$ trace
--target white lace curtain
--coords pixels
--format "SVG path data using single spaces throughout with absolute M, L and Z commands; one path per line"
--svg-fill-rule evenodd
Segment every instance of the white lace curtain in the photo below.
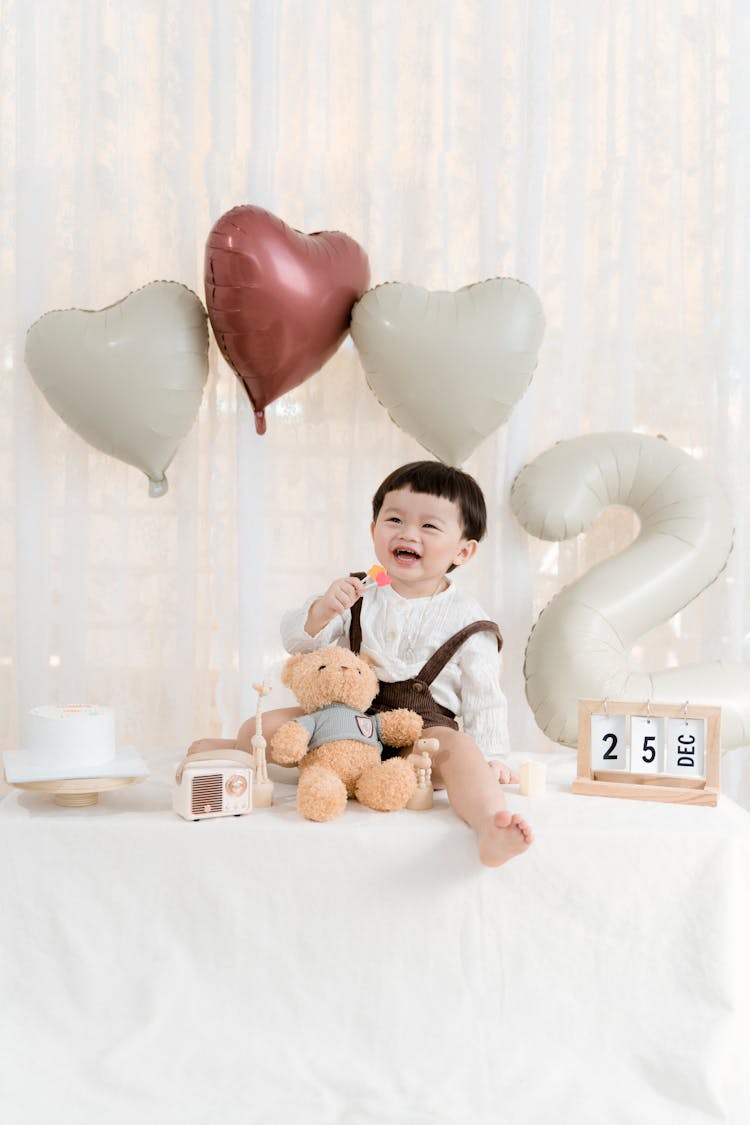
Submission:
M 747 586 L 748 530 L 748 200 L 750 8 L 736 0 L 311 0 L 3 0 L 0 84 L 0 209 L 2 365 L 0 384 L 0 747 L 17 746 L 27 710 L 40 702 L 87 700 L 113 705 L 122 744 L 179 746 L 204 733 L 231 733 L 255 704 L 251 683 L 281 658 L 277 624 L 282 610 L 345 571 L 370 565 L 368 499 L 384 474 L 423 451 L 395 428 L 368 390 L 350 342 L 317 376 L 269 410 L 268 436 L 258 439 L 244 395 L 212 346 L 210 378 L 199 419 L 172 463 L 168 496 L 151 501 L 141 474 L 88 448 L 52 413 L 23 368 L 24 333 L 49 308 L 100 308 L 155 278 L 182 281 L 202 296 L 203 241 L 216 218 L 235 203 L 259 203 L 302 230 L 338 228 L 354 236 L 369 252 L 373 283 L 397 279 L 449 290 L 489 276 L 511 275 L 533 284 L 548 316 L 545 343 L 532 386 L 510 422 L 467 463 L 490 498 L 492 533 L 462 578 L 500 623 L 506 639 L 504 676 L 516 749 L 544 746 L 524 700 L 523 650 L 535 616 L 561 586 L 628 541 L 635 528 L 629 515 L 607 514 L 588 537 L 558 546 L 533 542 L 515 523 L 508 507 L 509 486 L 520 465 L 562 438 L 613 428 L 665 434 L 723 480 L 736 511 L 736 547 L 727 572 L 704 596 L 642 641 L 632 659 L 653 667 L 714 659 L 749 659 Z M 730 789 L 750 805 L 749 751 L 736 751 L 727 764 Z

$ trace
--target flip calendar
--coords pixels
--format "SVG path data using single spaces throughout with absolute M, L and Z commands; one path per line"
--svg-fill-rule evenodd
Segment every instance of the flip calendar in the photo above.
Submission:
M 720 707 L 670 703 L 582 700 L 579 704 L 578 768 L 572 788 L 575 793 L 636 799 L 714 805 L 718 801 L 720 765 Z

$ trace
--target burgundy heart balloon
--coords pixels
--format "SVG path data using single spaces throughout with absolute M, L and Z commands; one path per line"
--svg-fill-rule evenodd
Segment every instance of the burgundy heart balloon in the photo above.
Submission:
M 306 234 L 287 226 L 282 220 L 257 206 L 247 205 L 232 208 L 215 223 L 207 239 L 205 257 L 205 288 L 208 313 L 221 352 L 243 383 L 253 407 L 258 435 L 266 432 L 265 407 L 314 373 L 335 353 L 349 329 L 352 306 L 368 288 L 370 275 L 368 257 L 358 243 L 342 232 L 328 231 Z

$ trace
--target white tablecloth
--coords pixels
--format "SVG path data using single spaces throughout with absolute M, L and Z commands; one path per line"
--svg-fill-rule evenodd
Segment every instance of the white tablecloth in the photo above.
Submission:
M 14 790 L 0 802 L 0 1004 L 0 1118 L 9 1125 L 229 1125 L 234 1122 L 273 1125 L 691 1125 L 750 1122 L 750 1064 L 745 1060 L 750 1026 L 750 816 L 725 798 L 715 810 L 574 796 L 567 790 L 574 771 L 569 756 L 556 766 L 546 795 L 529 800 L 508 787 L 509 805 L 531 819 L 538 838 L 527 854 L 497 871 L 478 866 L 472 834 L 443 802 L 427 813 L 377 814 L 351 803 L 341 819 L 323 826 L 302 821 L 295 812 L 293 787 L 278 786 L 276 807 L 240 818 L 186 823 L 170 812 L 171 767 L 178 754 L 150 754 L 151 780 L 106 795 L 92 808 L 62 810 L 42 795 Z

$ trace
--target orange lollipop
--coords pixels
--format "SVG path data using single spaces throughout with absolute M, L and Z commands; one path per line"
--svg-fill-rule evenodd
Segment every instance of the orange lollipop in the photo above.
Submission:
M 374 565 L 367 571 L 367 575 L 375 586 L 386 586 L 391 584 L 391 578 L 389 577 L 385 568 L 379 565 Z

